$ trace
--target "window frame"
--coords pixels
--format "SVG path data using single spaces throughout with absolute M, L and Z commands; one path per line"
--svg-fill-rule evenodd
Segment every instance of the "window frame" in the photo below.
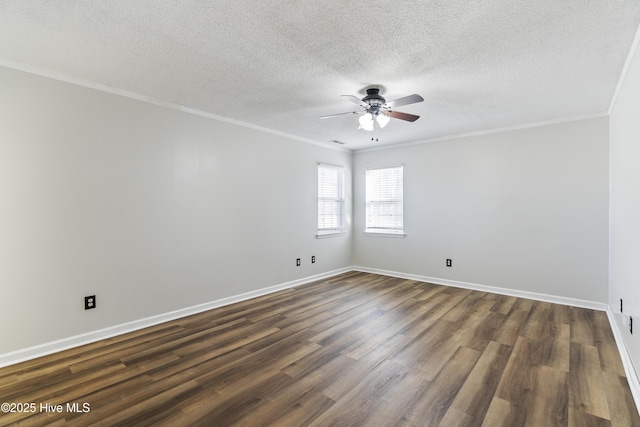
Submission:
M 381 167 L 370 167 L 365 169 L 365 216 L 364 221 L 365 227 L 364 231 L 366 235 L 376 235 L 388 237 L 399 237 L 403 238 L 405 236 L 404 213 L 404 164 Z M 399 170 L 400 180 L 400 185 L 395 185 L 390 188 L 382 188 L 382 186 L 378 186 L 378 192 L 387 191 L 392 193 L 386 197 L 379 194 L 373 201 L 371 193 L 372 187 L 376 183 L 370 182 L 370 173 L 377 171 L 388 171 L 390 170 Z M 371 209 L 372 203 L 387 204 L 392 201 L 392 205 L 387 208 L 392 212 L 397 209 L 397 205 L 394 209 L 393 203 L 400 203 L 399 226 L 384 226 L 383 221 L 378 214 L 378 221 L 371 223 L 370 218 L 372 214 Z M 391 214 L 389 219 L 391 223 L 398 223 L 397 219 L 398 215 Z M 399 198 L 395 196 L 399 190 Z M 383 206 L 378 208 L 379 211 L 384 208 Z M 379 181 L 382 177 L 377 178 Z M 390 199 L 389 197 L 396 197 Z M 393 173 L 398 174 L 398 172 Z
M 317 197 L 316 236 L 319 238 L 346 234 L 346 175 L 344 166 L 318 162 L 317 165 Z M 335 191 L 335 197 L 325 196 L 321 196 L 323 182 L 321 178 L 321 169 L 332 170 L 338 172 L 336 186 L 333 190 Z M 335 202 L 337 208 L 335 226 L 321 228 L 321 211 L 330 211 L 321 207 L 322 202 Z

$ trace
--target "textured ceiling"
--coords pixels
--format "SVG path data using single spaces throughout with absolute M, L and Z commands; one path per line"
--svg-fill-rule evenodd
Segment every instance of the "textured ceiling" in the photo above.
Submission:
M 339 139 L 345 148 L 359 149 L 590 115 L 607 111 L 640 20 L 640 0 L 512 0 L 354 1 L 218 0 L 214 1 L 178 0 L 1 0 L 0 5 L 0 60 L 6 65 L 27 66 L 128 91 L 322 143 Z M 364 96 L 363 88 L 379 84 L 387 101 L 417 92 L 426 100 L 397 110 L 422 116 L 414 124 L 393 119 L 385 129 L 375 132 L 378 142 L 371 142 L 372 133 L 357 129 L 357 116 L 349 115 L 320 120 L 321 115 L 350 111 L 356 106 L 339 97 L 343 93 Z

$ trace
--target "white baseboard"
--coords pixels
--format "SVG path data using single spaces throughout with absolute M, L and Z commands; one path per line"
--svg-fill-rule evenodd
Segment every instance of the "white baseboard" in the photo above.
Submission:
M 0 354 L 0 368 L 65 350 L 141 329 L 202 312 L 275 292 L 351 271 L 351 267 L 343 268 L 264 288 L 174 311 L 129 322 L 86 333 L 3 354 Z
M 608 305 L 604 303 L 545 294 L 484 285 L 472 283 L 404 273 L 358 266 L 352 268 L 357 271 L 365 272 L 431 283 L 486 292 L 535 300 L 565 305 L 602 311 L 606 311 Z
M 629 386 L 637 408 L 640 412 L 640 382 L 638 374 L 635 370 L 631 359 L 628 353 L 625 343 L 614 314 L 610 306 L 608 306 L 606 311 L 610 324 L 622 361 Z

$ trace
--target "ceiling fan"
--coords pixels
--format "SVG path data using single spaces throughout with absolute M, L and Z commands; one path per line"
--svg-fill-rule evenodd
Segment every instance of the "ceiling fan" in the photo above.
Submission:
M 412 104 L 424 101 L 422 97 L 416 94 L 410 95 L 388 102 L 379 94 L 380 88 L 370 88 L 366 90 L 367 95 L 364 98 L 360 99 L 352 95 L 340 95 L 344 98 L 358 105 L 365 110 L 353 111 L 322 116 L 321 119 L 339 116 L 349 114 L 361 114 L 359 120 L 360 128 L 370 131 L 374 130 L 374 120 L 382 129 L 386 126 L 391 118 L 394 118 L 412 122 L 416 121 L 420 116 L 396 111 L 391 109 L 394 107 Z

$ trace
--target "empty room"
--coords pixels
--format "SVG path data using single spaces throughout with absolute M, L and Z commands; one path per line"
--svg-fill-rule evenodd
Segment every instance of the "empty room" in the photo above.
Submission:
M 154 1 L 2 0 L 0 8 L 0 426 L 485 426 L 640 426 L 640 2 L 634 0 L 361 2 L 160 0 Z

